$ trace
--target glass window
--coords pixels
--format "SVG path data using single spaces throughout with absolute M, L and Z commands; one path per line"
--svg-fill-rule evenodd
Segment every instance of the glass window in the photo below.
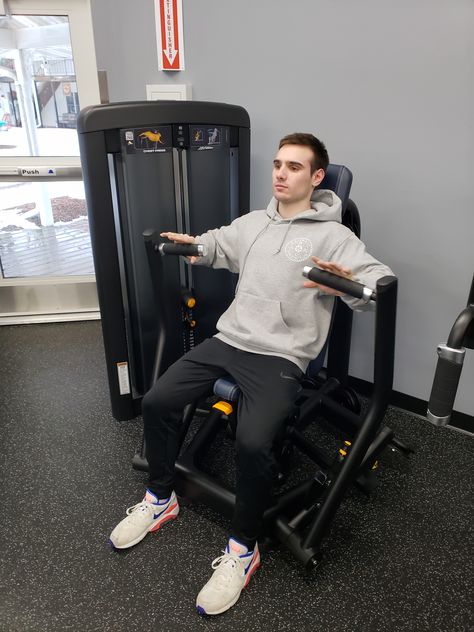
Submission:
M 86 275 L 94 273 L 86 204 L 83 183 L 79 181 L 67 182 L 44 182 L 0 183 L 0 265 L 4 278 L 44 276 Z
M 0 28 L 3 34 L 0 47 L 0 156 L 79 156 L 79 149 L 76 129 L 76 120 L 80 109 L 70 37 L 68 17 L 62 16 L 14 15 L 0 18 Z

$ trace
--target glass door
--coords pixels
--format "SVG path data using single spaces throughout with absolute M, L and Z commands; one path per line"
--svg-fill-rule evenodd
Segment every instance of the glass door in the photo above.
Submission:
M 89 0 L 9 0 L 0 14 L 0 323 L 56 321 L 99 317 L 86 205 L 80 165 L 76 121 L 80 108 L 100 102 Z

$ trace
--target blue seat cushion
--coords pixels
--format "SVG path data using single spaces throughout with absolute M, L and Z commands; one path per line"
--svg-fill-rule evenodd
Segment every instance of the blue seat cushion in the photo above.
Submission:
M 237 401 L 240 395 L 240 389 L 233 378 L 229 376 L 227 376 L 217 380 L 214 384 L 214 394 L 228 401 L 233 402 Z

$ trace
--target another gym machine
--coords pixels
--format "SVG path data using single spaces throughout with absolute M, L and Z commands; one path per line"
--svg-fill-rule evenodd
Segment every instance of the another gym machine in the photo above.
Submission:
M 438 360 L 427 411 L 427 419 L 436 426 L 445 426 L 449 424 L 458 387 L 465 356 L 466 348 L 474 349 L 474 276 L 473 274 L 467 305 L 454 322 L 446 344 L 441 344 L 437 346 Z

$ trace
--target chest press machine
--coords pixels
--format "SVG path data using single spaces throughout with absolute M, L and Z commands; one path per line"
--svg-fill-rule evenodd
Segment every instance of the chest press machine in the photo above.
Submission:
M 249 122 L 247 112 L 235 106 L 194 102 L 115 104 L 85 109 L 79 118 L 78 125 L 96 271 L 113 414 L 118 419 L 131 419 L 139 414 L 142 395 L 172 361 L 202 339 L 212 334 L 218 317 L 232 299 L 234 280 L 223 271 L 201 269 L 189 272 L 179 257 L 163 256 L 167 251 L 185 255 L 199 252 L 181 246 L 159 245 L 158 233 L 168 229 L 196 234 L 229 222 L 248 208 L 249 186 Z M 354 483 L 369 492 L 381 453 L 388 447 L 408 454 L 409 450 L 383 422 L 392 386 L 394 353 L 397 281 L 393 276 L 380 279 L 375 291 L 312 268 L 301 273 L 355 296 L 369 295 L 375 306 L 374 388 L 364 414 L 355 393 L 347 386 L 352 319 L 352 309 L 336 299 L 331 332 L 324 350 L 311 367 L 277 448 L 283 469 L 296 449 L 315 463 L 310 476 L 279 495 L 264 517 L 267 533 L 286 545 L 305 566 L 312 567 L 319 559 L 322 540 L 349 487 Z M 203 471 L 202 465 L 217 433 L 236 424 L 233 410 L 239 395 L 237 385 L 223 378 L 216 383 L 214 400 L 190 404 L 183 412 L 182 444 L 199 405 L 208 410 L 207 417 L 176 462 L 176 492 L 184 497 L 195 498 L 230 518 L 236 498 L 231 490 Z M 359 236 L 360 228 L 357 206 L 348 198 L 353 176 L 344 166 L 330 165 L 320 188 L 331 188 L 343 201 L 343 222 Z M 305 436 L 305 431 L 318 416 L 328 419 L 341 445 L 330 454 Z M 133 458 L 134 467 L 145 471 L 147 467 L 143 449 Z M 230 208 L 229 217 L 221 217 L 208 209 Z M 319 373 L 327 353 L 326 369 Z
M 287 422 L 278 450 L 282 458 L 294 447 L 315 463 L 311 478 L 301 482 L 278 496 L 274 505 L 265 512 L 264 519 L 267 532 L 286 545 L 305 566 L 310 567 L 320 560 L 320 545 L 334 515 L 350 486 L 355 482 L 368 492 L 372 486 L 374 473 L 381 455 L 388 446 L 406 453 L 408 449 L 394 435 L 393 431 L 382 423 L 392 385 L 397 281 L 395 277 L 385 277 L 379 280 L 375 291 L 355 282 L 344 279 L 315 268 L 305 267 L 301 273 L 309 279 L 323 283 L 358 298 L 365 296 L 376 302 L 374 375 L 374 390 L 366 412 L 362 415 L 354 394 L 346 390 L 339 376 L 329 374 L 319 387 L 314 380 L 304 384 L 295 406 L 295 412 Z M 202 502 L 231 519 L 235 503 L 235 494 L 209 475 L 202 468 L 202 464 L 218 433 L 228 425 L 232 428 L 235 423 L 235 406 L 239 396 L 239 388 L 232 379 L 221 378 L 214 384 L 214 392 L 217 397 L 195 435 L 176 461 L 176 490 L 179 495 Z M 163 254 L 200 255 L 199 246 L 160 244 L 157 232 L 149 230 L 144 235 L 148 258 L 157 297 L 162 283 L 161 258 Z M 335 455 L 328 454 L 304 437 L 303 431 L 317 416 L 326 414 L 342 436 L 341 446 Z M 181 438 L 183 442 L 195 414 L 198 401 L 185 408 Z M 154 374 L 158 377 L 166 333 L 158 344 Z M 166 312 L 160 300 L 157 311 L 161 331 L 166 331 Z M 147 466 L 142 453 L 135 456 L 134 467 L 145 470 Z M 338 339 L 334 326 L 329 341 L 328 353 L 332 354 L 331 341 Z M 336 363 L 336 372 L 342 369 Z

